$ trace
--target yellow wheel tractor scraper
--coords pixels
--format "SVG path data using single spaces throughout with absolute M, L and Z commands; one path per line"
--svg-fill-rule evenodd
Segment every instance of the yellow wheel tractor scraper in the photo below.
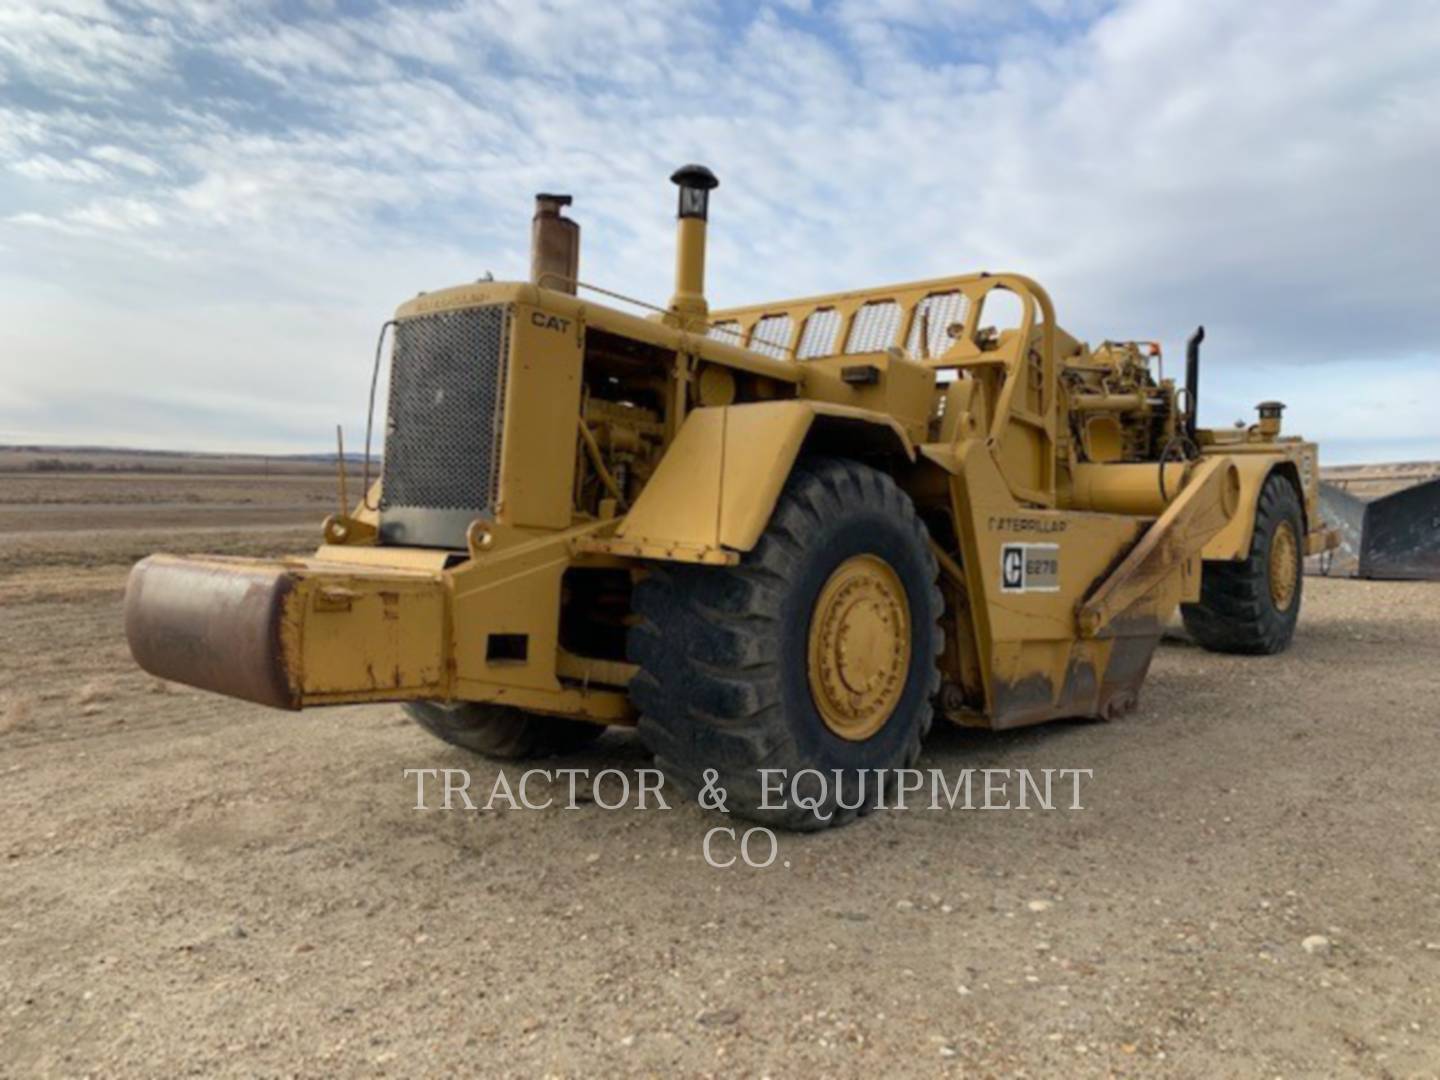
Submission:
M 1196 427 L 1199 332 L 1191 341 L 1184 389 L 1151 367 L 1159 348 L 1139 341 L 1086 346 L 1060 328 L 1047 292 L 1019 274 L 979 273 L 710 312 L 704 295 L 704 253 L 712 173 L 690 165 L 680 170 L 676 291 L 668 307 L 640 316 L 590 298 L 617 296 L 578 281 L 579 226 L 563 215 L 568 196 L 538 197 L 530 282 L 482 282 L 423 294 L 395 312 L 383 471 L 351 512 L 327 519 L 315 554 L 274 560 L 153 556 L 134 567 L 126 600 L 126 631 L 137 663 L 154 675 L 283 709 L 395 700 L 439 738 L 499 758 L 551 753 L 581 744 L 611 724 L 632 725 L 679 788 L 694 791 L 715 768 L 735 810 L 786 827 L 821 825 L 825 810 L 762 810 L 759 768 L 824 771 L 832 802 L 874 804 L 853 794 L 863 771 L 910 767 L 936 713 L 958 724 L 1003 729 L 1063 717 L 1111 717 L 1133 706 L 1165 623 L 1179 606 L 1192 637 L 1210 650 L 1275 654 L 1290 642 L 1301 603 L 1302 560 L 1336 542 L 1318 517 L 1316 445 L 1280 435 L 1281 405 L 1266 402 L 1250 430 L 1207 431 Z

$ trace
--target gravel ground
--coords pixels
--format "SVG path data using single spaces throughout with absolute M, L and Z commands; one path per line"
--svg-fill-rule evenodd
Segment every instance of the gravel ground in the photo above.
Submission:
M 389 706 L 286 715 L 157 683 L 129 665 L 118 607 L 126 562 L 151 547 L 249 552 L 305 548 L 314 532 L 237 528 L 232 531 L 0 536 L 0 709 L 0 1075 L 620 1074 L 687 1075 L 1440 1075 L 1440 814 L 1434 797 L 1440 713 L 1440 586 L 1310 579 L 1297 643 L 1279 659 L 1213 657 L 1178 639 L 1161 645 L 1138 712 L 1114 723 L 1064 723 L 1008 734 L 938 730 L 921 765 L 931 768 L 1093 768 L 1080 811 L 891 811 L 826 835 L 783 835 L 773 867 L 712 869 L 700 857 L 705 831 L 726 819 L 688 805 L 669 810 L 417 811 L 407 768 L 469 768 L 478 791 L 492 786 L 497 768 L 430 739 Z M 631 735 L 614 731 L 568 766 L 637 769 L 648 763 Z

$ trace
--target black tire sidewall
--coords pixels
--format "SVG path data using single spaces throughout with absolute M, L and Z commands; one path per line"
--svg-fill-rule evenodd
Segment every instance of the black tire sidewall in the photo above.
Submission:
M 904 521 L 870 508 L 849 511 L 826 525 L 806 544 L 781 610 L 780 667 L 782 709 L 799 758 L 821 771 L 890 768 L 905 762 L 927 709 L 934 666 L 937 628 L 931 619 L 931 566 Z M 811 620 L 818 595 L 834 571 L 847 559 L 860 555 L 872 555 L 882 559 L 897 573 L 905 591 L 911 626 L 910 658 L 905 687 L 891 716 L 880 730 L 864 741 L 847 740 L 829 730 L 815 705 L 809 684 L 808 651 Z
M 1268 623 L 1266 636 L 1288 639 L 1298 618 L 1303 593 L 1303 518 L 1299 502 L 1289 482 L 1271 477 L 1266 486 L 1273 487 L 1266 509 L 1257 522 L 1257 543 L 1253 545 L 1259 571 L 1259 597 Z M 1275 537 L 1282 525 L 1289 523 L 1297 549 L 1294 592 L 1290 606 L 1283 611 L 1276 606 L 1271 589 L 1270 559 Z
M 419 726 L 443 742 L 495 760 L 512 760 L 547 757 L 567 753 L 587 745 L 603 733 L 604 728 L 587 722 L 532 715 L 509 706 L 480 703 L 449 703 L 418 701 L 405 703 L 404 710 Z

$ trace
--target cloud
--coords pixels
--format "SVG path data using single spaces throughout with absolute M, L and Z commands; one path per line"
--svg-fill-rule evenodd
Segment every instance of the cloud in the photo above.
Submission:
M 92 161 L 81 159 L 62 161 L 43 153 L 14 162 L 11 166 L 15 172 L 28 179 L 43 181 L 53 180 L 78 183 L 92 183 L 108 179 L 110 175 L 106 169 Z
M 39 84 L 54 90 L 73 89 L 100 91 L 129 87 L 163 69 L 171 60 L 171 44 L 160 26 L 147 19 L 128 19 L 102 0 L 47 0 L 39 4 L 18 3 L 0 9 L 0 58 L 11 71 L 20 71 Z
M 156 228 L 163 222 L 163 215 L 153 204 L 134 198 L 105 198 L 93 200 L 68 210 L 61 215 L 53 216 L 32 212 L 22 212 L 7 219 L 14 224 L 37 227 L 78 236 L 87 236 L 99 232 L 123 233 Z
M 165 170 L 152 159 L 138 152 L 114 145 L 101 145 L 90 151 L 90 157 L 96 160 L 112 164 L 147 177 L 157 177 Z
M 52 0 L 0 12 L 0 318 L 33 324 L 15 399 L 59 402 L 74 388 L 164 387 L 167 401 L 199 401 L 228 385 L 237 417 L 291 446 L 310 437 L 280 416 L 303 380 L 310 415 L 355 421 L 373 329 L 404 296 L 485 272 L 523 276 L 530 198 L 536 190 L 572 190 L 584 229 L 583 277 L 663 301 L 672 263 L 669 170 L 688 159 L 708 162 L 722 178 L 712 212 L 711 300 L 734 303 L 978 269 L 1021 269 L 1048 285 L 1065 326 L 1086 337 L 1162 337 L 1173 357 L 1194 323 L 1208 324 L 1206 417 L 1226 421 L 1241 396 L 1294 397 L 1289 423 L 1315 436 L 1355 440 L 1354 381 L 1394 394 L 1439 360 L 1440 313 L 1433 301 L 1440 237 L 1430 189 L 1440 170 L 1440 130 L 1430 117 L 1440 93 L 1440 16 L 1425 0 L 1193 4 L 1170 0 L 990 3 L 907 0 L 759 5 L 751 11 L 687 0 L 608 5 L 550 0 L 347 6 Z M 163 340 L 181 310 L 193 336 L 182 349 Z M 83 435 L 58 409 L 46 419 L 60 440 Z M 214 424 L 178 425 L 199 445 L 215 443 Z M 33 423 L 0 402 L 0 429 Z M 1402 409 L 1405 432 L 1423 420 Z

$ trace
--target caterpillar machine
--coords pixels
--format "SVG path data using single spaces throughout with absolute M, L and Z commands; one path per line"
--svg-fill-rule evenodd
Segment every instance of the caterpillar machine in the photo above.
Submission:
M 1003 729 L 1065 717 L 1113 717 L 1133 707 L 1163 629 L 1178 606 L 1191 636 L 1209 650 L 1268 655 L 1290 643 L 1301 602 L 1303 557 L 1335 545 L 1317 512 L 1317 446 L 1281 434 L 1281 404 L 1266 402 L 1249 429 L 1214 431 L 1195 426 L 1201 330 L 1189 342 L 1185 386 L 1163 376 L 1157 345 L 1107 341 L 1092 349 L 1062 330 L 1045 289 L 1018 273 L 979 273 L 710 312 L 703 290 L 710 170 L 687 165 L 671 177 L 680 189 L 675 296 L 642 316 L 591 299 L 618 296 L 578 281 L 579 226 L 564 214 L 569 196 L 538 195 L 529 282 L 480 282 L 418 295 L 395 312 L 383 468 L 358 503 L 326 519 L 318 551 L 281 560 L 154 555 L 136 565 L 127 584 L 126 631 L 135 660 L 153 675 L 286 710 L 359 702 L 398 702 L 440 739 L 497 757 L 544 755 L 583 745 L 611 724 L 634 726 L 679 789 L 694 792 L 714 768 L 737 812 L 796 829 L 849 820 L 874 804 L 880 784 L 863 793 L 866 771 L 911 766 L 936 713 L 957 724 Z M 831 813 L 761 808 L 760 769 L 821 770 Z

